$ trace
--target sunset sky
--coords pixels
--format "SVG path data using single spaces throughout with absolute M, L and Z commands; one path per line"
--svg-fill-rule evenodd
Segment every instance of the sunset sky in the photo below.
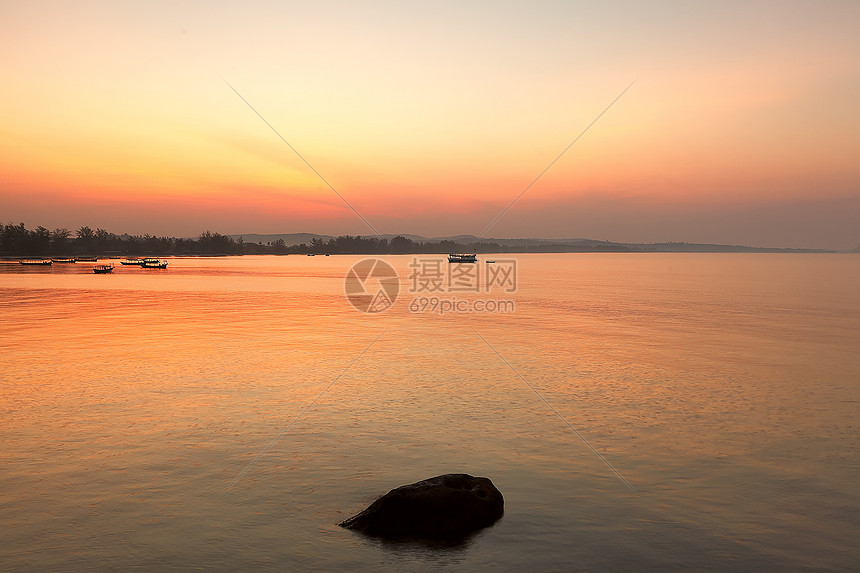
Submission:
M 228 81 L 380 232 L 438 236 L 480 233 L 632 80 L 637 82 L 487 234 L 491 237 L 580 237 L 630 242 L 679 241 L 843 249 L 860 247 L 860 1 L 448 2 L 134 1 L 60 2 L 0 1 L 0 222 L 73 228 L 85 225 L 121 232 L 194 236 L 207 229 L 224 233 L 372 233 L 224 82 Z

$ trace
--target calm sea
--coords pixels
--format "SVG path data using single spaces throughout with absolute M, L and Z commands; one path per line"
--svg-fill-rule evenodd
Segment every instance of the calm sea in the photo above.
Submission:
M 87 263 L 40 269 L 0 263 L 0 569 L 26 571 L 161 570 L 401 571 L 742 570 L 860 570 L 860 256 L 811 254 L 554 254 L 497 256 L 497 269 L 516 258 L 516 291 L 451 292 L 452 283 L 423 283 L 442 292 L 417 292 L 416 273 L 449 269 L 428 259 L 420 270 L 411 256 L 384 257 L 400 275 L 400 296 L 387 312 L 360 313 L 344 297 L 344 276 L 362 256 L 173 258 L 165 271 L 120 267 L 111 275 L 94 275 Z M 503 519 L 459 547 L 381 543 L 335 526 L 393 487 L 450 471 L 490 477 L 506 497 Z M 513 312 L 412 312 L 422 297 L 473 302 L 477 299 L 513 302 Z

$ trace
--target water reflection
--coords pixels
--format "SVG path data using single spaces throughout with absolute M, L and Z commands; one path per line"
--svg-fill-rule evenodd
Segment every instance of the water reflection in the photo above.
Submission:
M 471 549 L 486 532 L 481 531 L 458 541 L 404 540 L 400 541 L 382 540 L 374 538 L 366 538 L 365 542 L 370 546 L 383 550 L 384 559 L 392 565 L 401 564 L 405 561 L 426 566 L 450 566 L 466 562 Z

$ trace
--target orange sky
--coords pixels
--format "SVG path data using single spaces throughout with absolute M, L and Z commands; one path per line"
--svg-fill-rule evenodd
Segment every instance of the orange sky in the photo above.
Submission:
M 193 236 L 206 229 L 227 233 L 307 232 L 365 234 L 371 232 L 220 79 L 226 79 L 382 233 L 477 234 L 634 78 L 638 83 L 489 231 L 488 236 L 586 237 L 622 241 L 696 241 L 796 247 L 855 248 L 860 242 L 860 2 L 445 2 L 421 5 L 399 2 L 243 2 L 7 2 L 0 4 L 0 66 L 4 76 L 0 99 L 0 221 L 69 228 L 87 225 L 123 232 Z

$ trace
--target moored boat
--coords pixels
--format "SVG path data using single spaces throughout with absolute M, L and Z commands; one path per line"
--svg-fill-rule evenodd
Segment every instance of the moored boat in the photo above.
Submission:
M 98 261 L 98 257 L 76 257 L 75 260 L 77 262 L 96 262 Z
M 163 269 L 167 268 L 168 262 L 153 258 L 148 258 L 143 260 L 140 264 L 141 268 L 154 269 Z
M 39 266 L 48 266 L 52 264 L 52 261 L 49 259 L 27 259 L 22 261 L 21 259 L 20 264 L 24 265 Z
M 108 264 L 106 265 L 98 265 L 92 268 L 95 274 L 107 274 L 112 272 L 114 268 L 114 264 Z
M 133 258 L 125 260 L 121 261 L 120 261 L 122 265 L 134 265 L 139 266 L 143 264 L 143 260 L 134 258 Z
M 63 258 L 59 259 L 53 258 L 50 260 L 54 263 L 74 263 L 76 262 L 75 258 Z
M 477 254 L 448 254 L 448 263 L 477 263 Z

